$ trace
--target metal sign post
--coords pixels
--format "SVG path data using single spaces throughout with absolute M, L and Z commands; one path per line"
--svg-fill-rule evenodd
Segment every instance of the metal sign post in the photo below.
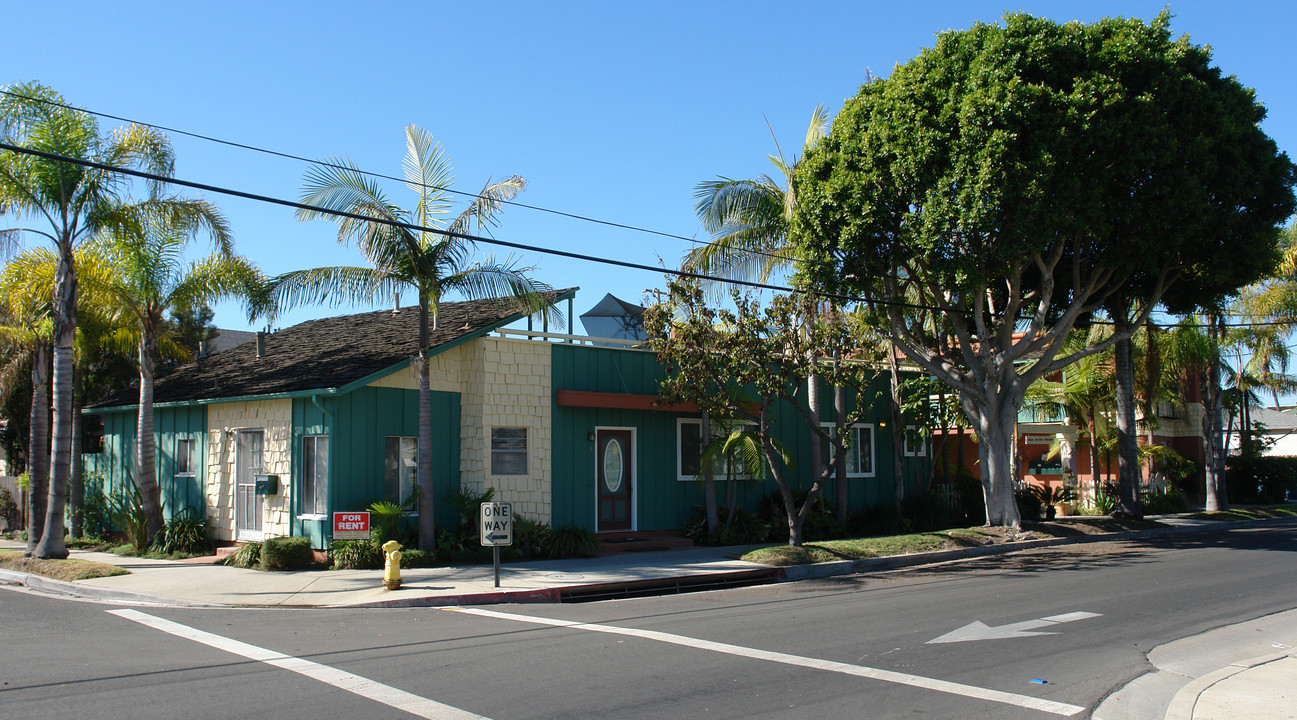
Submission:
M 512 530 L 513 518 L 511 503 L 499 502 L 487 502 L 480 505 L 479 527 L 481 546 L 491 546 L 493 550 L 494 584 L 496 588 L 500 587 L 500 571 L 499 550 L 500 546 L 507 546 L 512 544 Z

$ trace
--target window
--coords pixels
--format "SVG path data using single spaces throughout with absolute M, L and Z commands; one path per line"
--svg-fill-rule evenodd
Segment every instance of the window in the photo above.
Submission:
M 196 441 L 193 439 L 178 439 L 176 443 L 174 475 L 178 477 L 195 477 L 195 453 Z
M 848 432 L 848 446 L 846 458 L 846 472 L 848 477 L 874 477 L 874 425 L 860 424 L 851 427 Z M 831 463 L 836 455 L 836 448 L 830 443 L 824 442 L 827 449 L 827 461 Z M 830 423 L 825 423 L 821 425 L 832 434 L 834 425 Z
M 681 418 L 677 420 L 677 469 L 678 481 L 697 481 L 700 470 L 700 457 L 707 444 L 701 437 L 701 419 Z M 724 480 L 727 476 L 724 457 L 717 457 L 713 471 L 716 479 Z M 713 421 L 709 427 L 713 438 L 720 437 L 726 430 L 720 423 Z M 737 478 L 748 479 L 752 477 L 744 470 L 736 474 Z M 751 426 L 753 424 L 745 421 L 735 427 Z
M 527 436 L 527 428 L 492 428 L 491 441 L 491 475 L 526 475 L 528 471 Z
M 924 457 L 927 453 L 926 439 L 918 427 L 911 425 L 906 427 L 904 434 L 904 455 L 907 457 Z
M 303 437 L 302 490 L 301 514 L 306 515 L 327 516 L 328 508 L 328 459 L 329 441 L 328 436 L 321 435 Z
M 393 436 L 385 438 L 385 474 L 386 498 L 390 501 L 404 505 L 414 493 L 417 485 L 417 439 L 413 437 L 398 437 Z

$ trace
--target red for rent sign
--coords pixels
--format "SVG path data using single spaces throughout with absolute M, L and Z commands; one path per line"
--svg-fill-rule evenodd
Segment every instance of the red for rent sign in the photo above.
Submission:
M 370 513 L 366 511 L 360 512 L 333 512 L 333 520 L 332 539 L 341 540 L 370 539 Z

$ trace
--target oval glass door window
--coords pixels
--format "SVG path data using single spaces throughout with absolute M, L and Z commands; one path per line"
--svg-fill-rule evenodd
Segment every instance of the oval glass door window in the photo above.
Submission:
M 617 438 L 610 438 L 604 449 L 602 463 L 603 467 L 604 481 L 608 491 L 615 494 L 621 488 L 623 480 L 624 458 L 621 443 Z

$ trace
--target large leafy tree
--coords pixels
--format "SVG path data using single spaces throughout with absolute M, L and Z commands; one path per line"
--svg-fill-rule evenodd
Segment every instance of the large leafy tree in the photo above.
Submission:
M 117 320 L 114 344 L 120 352 L 134 353 L 139 373 L 139 390 L 134 477 L 146 516 L 146 529 L 150 538 L 162 529 L 164 522 L 156 473 L 156 446 L 154 436 L 153 384 L 157 363 L 163 358 L 189 358 L 190 352 L 173 333 L 174 325 L 167 320 L 167 314 L 177 308 L 190 307 L 237 297 L 255 299 L 265 282 L 251 262 L 230 253 L 228 248 L 197 261 L 186 260 L 185 252 L 205 227 L 224 227 L 225 222 L 216 207 L 204 207 L 205 223 L 164 214 L 146 214 L 142 223 L 104 233 L 92 243 L 93 262 L 114 269 L 88 276 L 86 286 L 105 297 Z
M 1251 92 L 1210 65 L 1209 50 L 1171 37 L 1166 13 L 1151 23 L 1120 19 L 1062 25 L 1023 14 L 1009 14 L 1001 25 L 979 24 L 966 31 L 950 32 L 886 79 L 867 83 L 839 114 L 829 135 L 805 157 L 797 175 L 799 209 L 794 234 L 808 277 L 825 290 L 862 295 L 906 355 L 957 391 L 965 415 L 978 435 L 989 524 L 1020 524 L 1012 493 L 1012 429 L 1028 385 L 1131 334 L 1174 282 L 1204 271 L 1203 262 L 1223 256 L 1270 258 L 1277 225 L 1293 210 L 1294 167 L 1257 125 L 1263 113 Z M 1064 347 L 1073 327 L 1118 302 L 1123 308 L 1137 302 L 1138 309 L 1107 339 L 1072 352 Z M 913 285 L 938 320 L 938 329 L 917 321 L 898 299 Z M 1137 280 L 1138 294 L 1126 296 L 1127 283 Z
M 454 204 L 449 186 L 454 182 L 451 164 L 430 133 L 415 125 L 406 126 L 407 147 L 404 161 L 405 185 L 418 196 L 412 210 L 395 205 L 375 182 L 346 158 L 333 159 L 310 170 L 305 178 L 301 201 L 317 209 L 298 210 L 299 220 L 328 219 L 337 222 L 339 243 L 355 243 L 370 267 L 325 267 L 285 273 L 272 280 L 269 299 L 272 308 L 284 308 L 306 303 L 391 302 L 402 289 L 414 289 L 419 312 L 418 349 L 415 366 L 418 375 L 419 421 L 416 464 L 419 487 L 419 547 L 431 550 L 435 541 L 434 500 L 431 449 L 432 436 L 431 397 L 428 363 L 429 331 L 436 326 L 438 305 L 445 295 L 457 293 L 472 299 L 505 299 L 515 304 L 520 312 L 558 315 L 543 293 L 552 288 L 528 276 L 534 268 L 520 267 L 512 258 L 499 263 L 490 257 L 472 263 L 475 245 L 466 235 L 495 225 L 502 206 L 526 186 L 524 179 L 516 175 L 486 185 L 458 214 L 452 215 Z
M 174 168 L 174 154 L 165 133 L 135 124 L 102 135 L 94 117 L 67 105 L 56 91 L 35 83 L 12 85 L 0 99 L 0 136 L 7 144 L 56 156 L 50 157 L 10 150 L 0 152 L 0 213 L 32 220 L 34 224 L 2 231 L 8 241 L 25 232 L 48 239 L 58 259 L 51 302 L 53 334 L 51 470 L 44 531 L 32 554 L 46 558 L 63 558 L 68 554 L 63 540 L 65 502 L 72 463 L 73 355 L 77 321 L 77 276 L 74 250 L 82 241 L 102 230 L 139 225 L 144 212 L 163 214 L 208 224 L 218 244 L 229 241 L 225 227 L 213 224 L 200 204 L 161 196 L 162 182 L 150 182 L 148 199 L 138 202 L 129 201 L 130 179 L 109 170 L 72 161 L 83 161 L 109 167 L 139 168 L 156 176 L 168 176 Z
M 804 522 L 821 495 L 830 470 L 811 477 L 804 502 L 796 504 L 793 486 L 804 487 L 799 478 L 789 476 L 786 456 L 775 437 L 773 411 L 782 405 L 791 408 L 804 420 L 818 446 L 832 447 L 840 458 L 846 454 L 850 426 L 869 414 L 879 358 L 863 356 L 854 342 L 856 334 L 842 316 L 822 315 L 808 323 L 805 296 L 777 296 L 763 309 L 754 299 L 733 293 L 734 311 L 709 305 L 698 285 L 683 281 L 671 281 L 668 299 L 646 310 L 645 323 L 650 345 L 667 371 L 658 395 L 668 404 L 691 402 L 711 416 L 736 418 L 749 423 L 764 456 L 764 465 L 779 489 L 788 522 L 790 546 L 802 545 Z M 805 391 L 811 376 L 822 377 L 831 384 L 853 390 L 857 403 L 832 430 L 822 427 Z M 851 361 L 822 365 L 822 358 L 852 353 Z

